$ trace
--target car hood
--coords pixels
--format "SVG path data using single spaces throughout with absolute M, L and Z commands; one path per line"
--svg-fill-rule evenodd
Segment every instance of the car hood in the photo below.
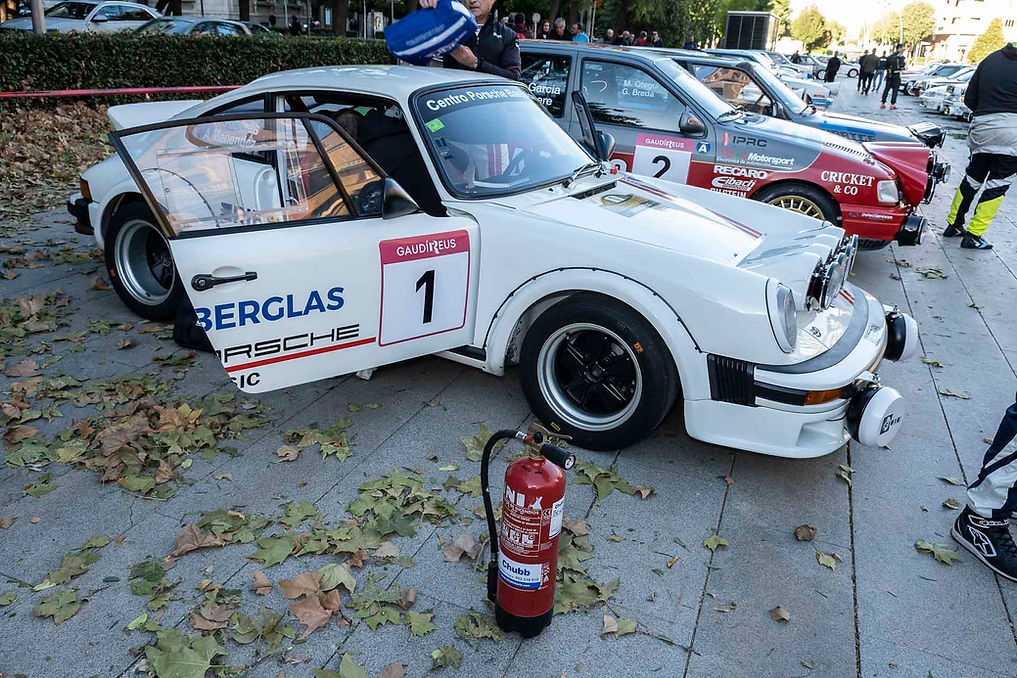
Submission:
M 909 205 L 917 205 L 921 203 L 930 180 L 929 173 L 930 149 L 918 142 L 870 142 L 863 145 L 872 155 L 897 173 L 905 200 Z
M 907 127 L 891 123 L 876 121 L 856 116 L 838 113 L 822 112 L 817 112 L 813 114 L 812 120 L 816 122 L 824 129 L 836 134 L 843 134 L 855 140 L 876 141 L 889 141 L 914 142 L 918 140 Z
M 69 19 L 65 18 L 52 18 L 46 17 L 45 24 L 47 31 L 58 31 L 81 30 L 86 26 L 86 22 L 82 20 Z M 19 17 L 0 24 L 0 28 L 6 29 L 27 30 L 29 31 L 33 29 L 32 21 L 31 17 Z
M 592 179 L 576 185 L 573 192 L 556 192 L 554 198 L 533 200 L 534 193 L 517 196 L 513 206 L 542 220 L 552 220 L 586 230 L 635 241 L 757 272 L 777 279 L 792 288 L 797 299 L 804 299 L 809 280 L 818 262 L 827 258 L 843 239 L 843 230 L 831 224 L 756 202 L 695 187 L 621 173 L 613 181 Z

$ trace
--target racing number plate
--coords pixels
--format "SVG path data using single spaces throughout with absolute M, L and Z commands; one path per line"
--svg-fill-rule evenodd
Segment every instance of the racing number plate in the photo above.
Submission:
M 387 345 L 459 329 L 465 325 L 467 306 L 470 265 L 470 240 L 467 230 L 381 241 L 379 245 L 382 271 L 379 345 Z
M 640 133 L 637 138 L 634 154 L 632 171 L 636 174 L 658 178 L 677 183 L 687 183 L 688 173 L 695 144 L 693 140 L 650 134 Z

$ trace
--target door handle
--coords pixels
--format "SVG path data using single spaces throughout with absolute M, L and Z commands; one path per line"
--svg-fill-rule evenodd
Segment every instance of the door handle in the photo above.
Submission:
M 235 282 L 256 280 L 258 276 L 256 272 L 247 272 L 240 275 L 232 276 L 218 277 L 207 274 L 198 274 L 192 277 L 191 282 L 192 289 L 196 291 L 205 291 L 218 285 Z

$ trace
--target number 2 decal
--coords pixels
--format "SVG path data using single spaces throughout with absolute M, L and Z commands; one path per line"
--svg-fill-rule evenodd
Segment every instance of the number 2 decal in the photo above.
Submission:
M 666 155 L 658 155 L 650 162 L 654 165 L 657 165 L 658 163 L 662 163 L 662 168 L 653 175 L 655 178 L 659 178 L 668 172 L 671 166 L 671 161 Z
M 466 230 L 381 241 L 379 245 L 382 271 L 381 282 L 381 310 L 378 343 L 382 346 L 434 335 L 462 328 L 466 321 L 470 264 L 470 238 Z

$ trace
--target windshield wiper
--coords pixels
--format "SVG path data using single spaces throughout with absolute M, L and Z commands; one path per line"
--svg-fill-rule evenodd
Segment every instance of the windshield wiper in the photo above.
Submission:
M 601 161 L 595 161 L 584 165 L 572 172 L 570 176 L 564 179 L 563 186 L 567 188 L 582 176 L 591 172 L 594 172 L 598 177 L 606 171 Z

